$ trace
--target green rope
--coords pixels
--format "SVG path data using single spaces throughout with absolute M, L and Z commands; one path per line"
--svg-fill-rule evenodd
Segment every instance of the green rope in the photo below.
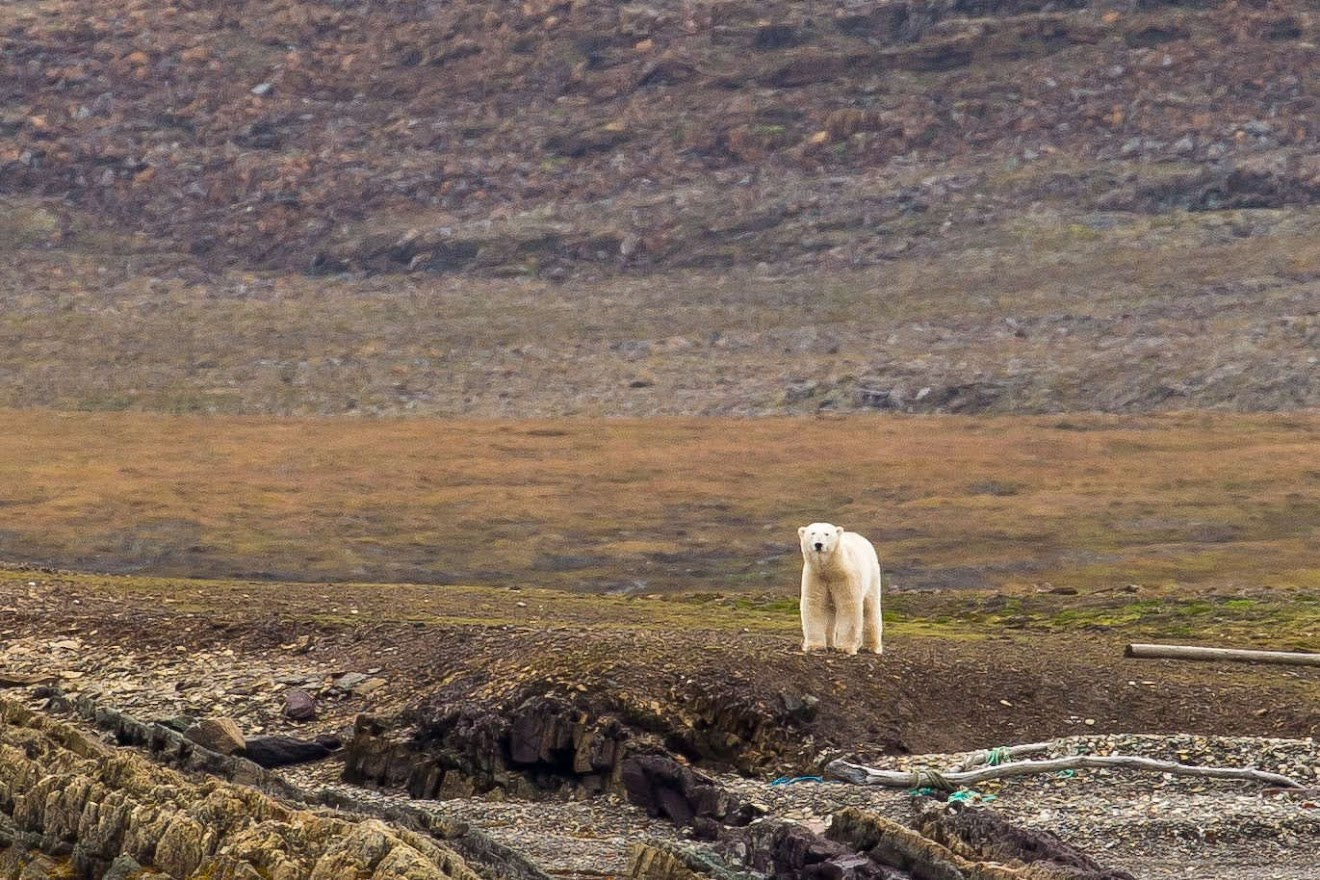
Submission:
M 992 801 L 997 799 L 996 795 L 984 793 L 975 790 L 965 789 L 961 789 L 948 795 L 948 801 L 954 801 L 966 803 L 980 803 Z
M 931 797 L 941 794 L 945 795 L 948 802 L 974 803 L 987 803 L 997 799 L 996 795 L 981 792 L 974 790 L 963 788 L 953 791 L 942 790 L 926 786 L 909 789 L 907 794 L 915 796 L 924 796 Z
M 918 789 L 927 788 L 939 791 L 949 792 L 957 790 L 958 786 L 951 783 L 939 771 L 929 768 L 914 768 L 911 772 L 911 789 Z
M 1005 762 L 1009 756 L 1009 751 L 1007 747 L 997 747 L 989 750 L 987 755 L 986 762 L 988 766 L 997 766 Z

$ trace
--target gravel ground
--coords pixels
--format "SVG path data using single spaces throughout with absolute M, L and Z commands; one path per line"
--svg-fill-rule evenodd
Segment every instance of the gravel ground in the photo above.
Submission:
M 1051 831 L 1104 863 L 1152 880 L 1179 878 L 1251 880 L 1320 880 L 1320 747 L 1313 740 L 1185 736 L 1091 735 L 1054 740 L 1043 755 L 1119 753 L 1203 765 L 1250 766 L 1290 776 L 1307 787 L 1300 791 L 1281 791 L 1253 782 L 1215 780 L 1122 770 L 1079 770 L 1070 775 L 1043 775 L 988 782 L 980 786 L 981 803 L 1019 825 Z M 294 654 L 244 657 L 227 650 L 166 657 L 140 656 L 129 648 L 86 645 L 75 636 L 32 638 L 11 633 L 0 645 L 0 670 L 19 673 L 48 669 L 56 658 L 65 692 L 85 694 L 144 719 L 166 717 L 186 711 L 235 716 L 248 732 L 288 732 L 309 736 L 324 729 L 342 731 L 356 712 L 382 709 L 406 697 L 406 683 L 389 681 L 367 699 L 348 693 L 322 703 L 325 713 L 314 727 L 292 725 L 278 714 L 278 694 L 291 685 L 332 681 L 346 670 Z M 470 822 L 560 876 L 588 878 L 624 872 L 627 844 L 641 836 L 680 838 L 683 831 L 654 820 L 616 797 L 587 800 L 528 802 L 472 798 L 413 804 Z M 910 818 L 909 796 L 901 789 L 806 781 L 772 786 L 769 780 L 722 776 L 721 781 L 740 796 L 766 806 L 769 815 L 798 821 L 818 831 L 825 829 L 830 813 L 844 806 L 860 806 L 904 822 Z M 338 760 L 286 770 L 287 778 L 303 787 L 340 786 Z M 961 754 L 891 758 L 883 769 L 950 768 L 962 761 Z M 352 789 L 355 796 L 388 801 L 401 795 Z
M 1269 789 L 1256 782 L 1218 780 L 1125 770 L 1084 769 L 1065 774 L 1020 777 L 984 783 L 976 801 L 1021 826 L 1050 831 L 1109 866 L 1125 868 L 1139 878 L 1227 878 L 1307 880 L 1320 877 L 1320 788 L 1315 787 L 1320 769 L 1320 746 L 1313 740 L 1182 736 L 1111 735 L 1070 737 L 1054 741 L 1036 757 L 1122 754 L 1208 766 L 1253 767 L 1290 776 L 1308 787 L 1295 793 Z M 910 814 L 905 790 L 827 781 L 771 786 L 758 781 L 729 778 L 725 783 L 743 796 L 767 805 L 771 812 L 823 829 L 831 812 L 845 806 L 859 806 L 905 821 Z M 927 755 L 893 759 L 881 769 L 950 768 L 962 761 L 962 755 Z
M 1051 831 L 1108 866 L 1125 869 L 1147 880 L 1320 880 L 1320 787 L 1285 793 L 1253 782 L 1216 780 L 1132 771 L 1089 769 L 1070 774 L 1023 777 L 987 783 L 978 790 L 977 802 L 1019 825 Z M 411 803 L 476 825 L 501 842 L 527 854 L 552 873 L 568 877 L 588 877 L 625 871 L 627 843 L 642 836 L 681 840 L 683 832 L 653 819 L 616 797 L 580 801 L 520 802 L 475 798 Z M 1054 741 L 1039 756 L 1123 754 L 1204 765 L 1254 767 L 1313 783 L 1320 768 L 1320 745 L 1311 740 L 1143 735 L 1071 737 Z M 720 782 L 742 797 L 766 807 L 767 815 L 797 821 L 818 832 L 827 829 L 832 811 L 855 805 L 906 823 L 911 818 L 910 795 L 903 789 L 825 781 L 804 781 L 776 785 L 766 781 L 721 774 Z M 306 787 L 337 786 L 334 763 L 287 770 L 288 779 Z M 892 760 L 888 769 L 949 768 L 960 762 L 962 755 L 927 755 Z M 375 791 L 367 796 L 385 801 L 399 796 Z

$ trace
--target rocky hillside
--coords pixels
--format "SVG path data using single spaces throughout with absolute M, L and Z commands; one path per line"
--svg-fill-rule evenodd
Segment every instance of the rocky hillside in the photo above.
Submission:
M 1312 205 L 1320 191 L 1314 65 L 1318 20 L 1313 3 L 1131 0 L 852 0 L 764 3 L 753 0 L 356 2 L 28 0 L 0 8 L 0 253 L 13 254 L 0 279 L 9 321 L 0 330 L 1 405 L 248 412 L 520 415 L 805 412 L 862 409 L 957 412 L 1227 408 L 1275 411 L 1318 404 L 1320 224 Z
M 1130 0 L 936 0 L 757 2 L 751 0 L 360 2 L 186 0 L 165 7 L 145 0 L 35 0 L 4 10 L 0 190 L 52 196 L 178 247 L 231 263 L 316 271 L 361 267 L 379 271 L 610 272 L 743 263 L 855 266 L 938 245 L 942 230 L 997 221 L 1042 201 L 1082 211 L 1168 212 L 1310 205 L 1320 191 L 1320 166 L 1315 157 L 1317 83 L 1306 76 L 1319 26 L 1309 3 Z

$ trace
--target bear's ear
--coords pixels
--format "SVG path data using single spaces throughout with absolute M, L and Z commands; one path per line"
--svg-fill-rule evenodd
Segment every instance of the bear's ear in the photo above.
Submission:
M 837 536 L 841 537 L 845 530 L 842 526 L 836 526 L 835 528 Z
M 803 537 L 806 532 L 806 526 L 802 527 L 799 527 L 798 531 L 799 537 Z

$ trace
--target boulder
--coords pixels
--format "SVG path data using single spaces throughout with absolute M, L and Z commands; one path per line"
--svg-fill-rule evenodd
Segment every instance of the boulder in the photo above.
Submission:
M 699 837 L 714 837 L 722 825 L 746 826 L 756 814 L 751 805 L 738 800 L 710 778 L 664 755 L 639 755 L 630 757 L 624 762 L 621 779 L 630 801 L 646 810 L 651 816 L 667 818 L 676 825 L 694 827 Z
M 244 750 L 246 743 L 242 731 L 234 720 L 226 717 L 216 717 L 201 720 L 184 732 L 185 737 L 205 748 L 223 755 L 231 755 Z
M 305 690 L 299 689 L 292 689 L 285 693 L 285 704 L 281 713 L 287 718 L 296 721 L 305 721 L 314 720 L 318 714 L 318 708 L 315 698 Z
M 244 756 L 262 767 L 271 768 L 309 762 L 323 759 L 333 753 L 332 749 L 322 742 L 304 740 L 285 735 L 265 735 L 246 738 Z

